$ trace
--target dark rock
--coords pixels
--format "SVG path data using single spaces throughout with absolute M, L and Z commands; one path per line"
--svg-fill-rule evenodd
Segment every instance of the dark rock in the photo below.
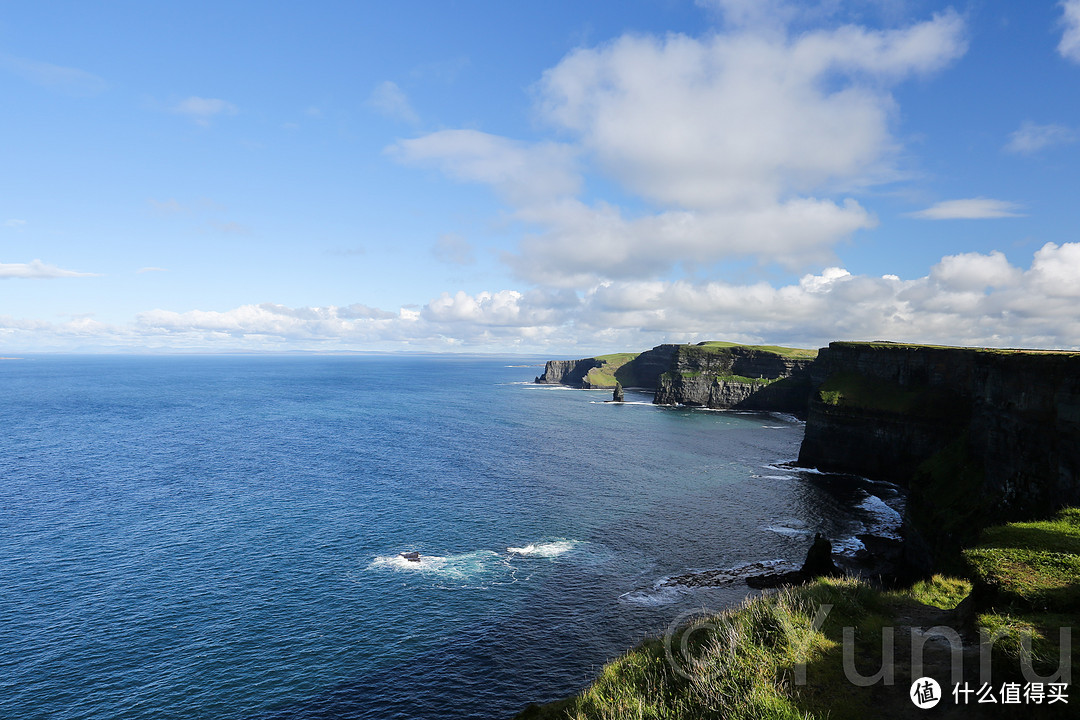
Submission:
M 624 402 L 624 393 L 622 385 L 617 380 L 613 393 L 613 402 Z
M 960 548 L 976 542 L 983 527 L 1049 516 L 1062 506 L 1080 504 L 1080 353 L 957 348 L 880 343 L 835 342 L 820 351 L 812 372 L 809 414 L 798 464 L 833 472 L 848 473 L 899 484 L 909 489 L 905 526 L 905 560 L 922 573 L 939 567 L 957 572 Z
M 416 551 L 412 551 L 410 552 L 406 552 L 400 553 L 400 556 L 409 561 L 414 562 L 420 562 L 420 553 Z
M 773 588 L 806 583 L 823 576 L 837 576 L 842 574 L 833 561 L 831 542 L 821 534 L 817 533 L 800 570 L 780 573 L 773 573 L 747 577 L 746 582 L 751 588 L 760 589 Z
M 832 553 L 832 546 L 830 541 L 820 533 L 816 533 L 813 541 L 801 570 L 807 577 L 835 576 L 841 573 L 834 563 Z

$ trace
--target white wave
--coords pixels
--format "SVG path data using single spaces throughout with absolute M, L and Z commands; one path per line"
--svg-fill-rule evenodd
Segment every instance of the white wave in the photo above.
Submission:
M 641 606 L 652 607 L 668 605 L 677 601 L 688 592 L 689 588 L 674 586 L 661 586 L 648 589 L 635 590 L 624 593 L 618 597 L 619 601 L 626 602 Z
M 457 579 L 462 579 L 486 573 L 493 570 L 505 567 L 505 561 L 499 554 L 492 551 L 482 550 L 464 554 L 445 556 L 427 555 L 421 554 L 418 561 L 411 561 L 398 554 L 375 557 L 368 566 L 368 570 L 388 570 L 400 572 L 415 572 Z
M 507 552 L 515 555 L 541 557 L 556 557 L 568 552 L 581 543 L 579 541 L 569 540 L 559 540 L 543 543 L 532 543 L 522 547 L 507 547 Z
M 892 525 L 899 525 L 902 521 L 901 514 L 879 497 L 875 495 L 869 495 L 859 506 Z
M 859 507 L 871 514 L 875 520 L 870 529 L 871 534 L 894 539 L 901 539 L 900 530 L 902 523 L 902 515 L 878 496 L 870 494 L 864 501 L 860 503 Z
M 852 536 L 847 537 L 832 541 L 832 547 L 834 554 L 847 555 L 852 555 L 860 551 L 865 549 L 865 545 L 858 537 Z
M 589 404 L 610 404 L 633 405 L 638 405 L 654 407 L 654 404 L 650 402 L 640 401 L 623 401 L 619 403 L 616 403 L 612 401 L 589 401 Z
M 789 537 L 807 537 L 811 535 L 811 531 L 804 528 L 789 527 L 781 525 L 770 525 L 762 528 L 764 530 Z

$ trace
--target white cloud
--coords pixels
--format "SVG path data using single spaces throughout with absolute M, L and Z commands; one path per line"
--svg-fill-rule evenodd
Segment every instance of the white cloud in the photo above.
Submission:
M 238 113 L 238 108 L 233 104 L 221 99 L 191 96 L 174 105 L 169 110 L 175 114 L 184 115 L 200 126 L 208 126 L 213 118 L 223 115 L 234 115 Z
M 1060 4 L 1063 10 L 1062 22 L 1063 28 L 1063 35 L 1058 47 L 1059 52 L 1063 57 L 1080 63 L 1080 0 L 1063 0 Z
M 0 263 L 0 278 L 47 279 L 69 277 L 87 277 L 96 276 L 97 274 L 62 269 L 54 266 L 44 264 L 41 260 L 36 259 L 28 263 Z
M 99 94 L 107 88 L 107 83 L 98 76 L 80 69 L 55 65 L 48 63 L 22 58 L 7 56 L 0 56 L 0 67 L 32 83 L 73 96 L 90 96 Z
M 1020 281 L 1022 272 L 1010 264 L 1004 254 L 999 251 L 992 251 L 988 254 L 968 253 L 945 257 L 931 269 L 929 276 L 931 281 L 942 288 L 961 291 L 983 291 L 989 287 L 996 288 L 1014 286 Z
M 853 26 L 810 32 L 789 38 L 781 27 L 762 29 L 752 23 L 733 32 L 698 38 L 625 36 L 597 48 L 576 50 L 544 74 L 536 89 L 540 114 L 571 141 L 526 143 L 472 130 L 447 130 L 399 142 L 388 150 L 403 162 L 434 164 L 454 179 L 488 184 L 533 230 L 506 259 L 521 279 L 582 290 L 600 280 L 659 277 L 678 267 L 706 265 L 741 255 L 794 268 L 832 259 L 831 248 L 857 231 L 876 226 L 872 214 L 844 193 L 899 176 L 894 164 L 898 147 L 889 130 L 895 104 L 887 89 L 907 76 L 935 71 L 965 52 L 963 20 L 951 12 L 903 29 L 879 32 Z M 600 170 L 636 197 L 618 205 L 581 198 L 585 171 Z
M 991 219 L 1015 217 L 1023 217 L 1021 213 L 1015 212 L 1022 207 L 1013 202 L 981 197 L 960 199 L 939 202 L 928 208 L 907 214 L 909 217 L 933 220 L 966 219 Z
M 578 193 L 582 182 L 576 166 L 576 150 L 570 146 L 558 143 L 528 144 L 473 130 L 444 130 L 413 139 L 402 140 L 387 149 L 389 153 L 401 161 L 409 163 L 434 163 L 454 179 L 491 184 L 510 204 L 521 207 L 531 207 L 547 203 L 553 199 Z
M 21 219 L 9 219 L 4 222 L 4 227 L 15 228 L 20 228 L 26 225 L 28 221 Z
M 693 263 L 708 265 L 732 256 L 756 256 L 769 258 L 788 266 L 798 267 L 810 261 L 828 260 L 836 240 L 877 224 L 874 218 L 851 198 L 840 204 L 828 200 L 794 199 L 782 204 L 763 205 L 751 208 L 728 208 L 706 211 L 674 210 L 627 220 L 617 207 L 602 203 L 594 207 L 572 200 L 521 213 L 523 217 L 544 225 L 547 231 L 524 239 L 519 254 L 507 258 L 519 276 L 532 281 L 558 286 L 581 287 L 596 283 L 601 278 L 641 278 L 666 274 L 679 264 Z
M 889 175 L 888 159 L 897 147 L 887 127 L 895 104 L 883 88 L 910 74 L 933 71 L 964 53 L 963 22 L 956 14 L 948 14 L 903 30 L 877 32 L 851 26 L 808 33 L 793 39 L 747 32 L 696 39 L 674 34 L 663 39 L 627 36 L 600 48 L 575 51 L 546 73 L 540 85 L 542 111 L 553 123 L 578 135 L 609 173 L 647 199 L 693 209 L 741 203 L 757 204 L 836 185 L 858 185 Z
M 1057 145 L 1068 144 L 1076 141 L 1077 133 L 1071 128 L 1057 124 L 1037 124 L 1030 121 L 1025 121 L 1018 130 L 1014 131 L 1004 149 L 1009 152 L 1017 154 L 1033 154 L 1043 149 Z
M 394 119 L 401 120 L 414 125 L 419 124 L 419 118 L 406 95 L 397 84 L 391 81 L 384 81 L 375 87 L 368 99 L 368 103 L 384 116 Z
M 1080 315 L 1075 311 L 1080 294 L 1080 243 L 1047 244 L 1037 251 L 1027 269 L 1011 264 L 1001 252 L 959 254 L 945 257 L 924 277 L 907 280 L 891 275 L 866 277 L 836 266 L 778 287 L 765 283 L 665 281 L 652 279 L 605 281 L 582 292 L 550 290 L 442 293 L 422 307 L 388 311 L 362 305 L 294 308 L 275 304 L 247 305 L 223 311 L 152 311 L 140 314 L 130 326 L 111 326 L 85 318 L 60 324 L 0 318 L 0 335 L 6 346 L 20 351 L 46 347 L 362 350 L 391 349 L 529 351 L 587 356 L 604 351 L 645 349 L 661 342 L 694 342 L 709 339 L 815 347 L 840 339 L 882 339 L 943 344 L 1059 348 L 1080 348 Z

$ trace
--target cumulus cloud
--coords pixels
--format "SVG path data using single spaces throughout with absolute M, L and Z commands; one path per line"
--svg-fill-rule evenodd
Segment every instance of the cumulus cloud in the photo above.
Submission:
M 45 264 L 39 258 L 27 263 L 0 263 L 0 278 L 46 279 L 70 277 L 88 277 L 94 276 L 98 274 L 68 270 Z
M 883 88 L 906 76 L 935 70 L 964 53 L 963 21 L 952 12 L 906 29 L 880 32 L 852 26 L 811 32 L 794 39 L 748 32 L 697 39 L 679 35 L 662 38 L 625 36 L 601 48 L 576 50 L 545 74 L 540 86 L 542 111 L 553 123 L 576 134 L 612 176 L 650 200 L 690 208 L 709 208 L 737 203 L 758 204 L 832 185 L 859 185 L 889 174 L 886 160 L 896 148 L 887 126 L 895 104 Z
M 1063 10 L 1062 22 L 1063 30 L 1062 38 L 1058 46 L 1059 53 L 1065 58 L 1080 63 L 1080 0 L 1064 0 L 1060 4 Z
M 1021 278 L 1022 274 L 1020 270 L 1010 264 L 1004 254 L 999 251 L 992 251 L 988 254 L 968 253 L 945 257 L 930 270 L 929 279 L 937 286 L 949 290 L 982 292 L 987 288 L 995 288 L 1015 286 Z
M 907 77 L 936 71 L 965 52 L 964 22 L 951 11 L 903 29 L 878 31 L 852 26 L 788 36 L 783 27 L 763 29 L 748 20 L 734 30 L 701 38 L 625 36 L 602 46 L 574 51 L 545 73 L 536 88 L 538 113 L 568 141 L 526 143 L 473 130 L 447 130 L 396 143 L 388 151 L 403 162 L 434 165 L 456 180 L 488 184 L 531 229 L 516 252 L 504 257 L 521 279 L 581 290 L 600 281 L 661 276 L 677 267 L 714 263 L 742 255 L 795 268 L 831 259 L 831 248 L 856 232 L 876 226 L 873 215 L 845 193 L 898 177 L 894 162 L 898 146 L 889 129 L 896 106 L 888 88 Z M 632 196 L 616 204 L 582 197 L 586 172 L 600 171 Z M 730 13 L 756 13 L 755 4 L 724 2 Z
M 1018 130 L 1013 132 L 1004 148 L 1009 153 L 1029 155 L 1049 147 L 1071 143 L 1076 141 L 1077 135 L 1073 129 L 1059 124 L 1037 124 L 1030 121 L 1025 121 Z
M 834 201 L 798 198 L 784 203 L 766 204 L 752 208 L 726 208 L 708 211 L 674 210 L 631 219 L 626 218 L 618 207 L 602 203 L 592 207 L 574 199 L 522 214 L 524 218 L 534 218 L 548 229 L 544 232 L 523 239 L 520 253 L 506 258 L 518 275 L 530 281 L 557 286 L 582 287 L 594 283 L 598 274 L 610 278 L 640 278 L 665 274 L 681 263 L 710 264 L 734 255 L 755 255 L 767 257 L 788 266 L 800 266 L 809 261 L 827 259 L 837 239 L 877 224 L 873 216 L 851 198 L 838 205 Z
M 91 96 L 99 94 L 107 88 L 107 83 L 98 76 L 80 69 L 56 65 L 28 59 L 9 56 L 0 56 L 0 67 L 32 83 L 72 96 Z
M 943 201 L 923 210 L 908 213 L 909 217 L 932 220 L 969 219 L 992 219 L 1024 216 L 1016 211 L 1022 207 L 1012 202 L 988 198 L 977 197 L 973 198 Z
M 414 125 L 419 123 L 419 118 L 406 95 L 397 84 L 391 81 L 384 81 L 374 88 L 368 99 L 368 104 L 381 114 L 389 118 L 401 120 Z
M 215 117 L 223 115 L 234 115 L 238 113 L 238 108 L 231 103 L 221 99 L 190 96 L 169 108 L 172 113 L 182 115 L 187 117 L 200 126 L 208 126 Z
M 899 341 L 1008 347 L 1080 348 L 1080 243 L 1046 244 L 1035 253 L 1027 269 L 1013 264 L 1000 252 L 947 255 L 922 278 L 857 275 L 841 267 L 830 267 L 779 287 L 766 283 L 641 279 L 604 281 L 583 291 L 546 289 L 443 293 L 423 306 L 392 311 L 361 305 L 295 308 L 277 304 L 246 305 L 223 311 L 193 310 L 186 312 L 155 310 L 140 314 L 130 326 L 111 326 L 87 319 L 57 324 L 0 317 L 0 337 L 19 350 L 78 342 L 113 347 L 351 350 L 390 349 L 529 351 L 585 356 L 606 350 L 637 350 L 665 342 L 694 342 L 711 339 L 815 347 L 840 339 L 889 339 Z

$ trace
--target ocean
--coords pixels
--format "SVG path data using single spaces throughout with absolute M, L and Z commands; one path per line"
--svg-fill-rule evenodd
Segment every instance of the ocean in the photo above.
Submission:
M 893 533 L 900 499 L 889 487 L 792 468 L 804 427 L 792 417 L 652 406 L 650 394 L 628 390 L 626 404 L 605 403 L 611 393 L 532 385 L 541 359 L 405 356 L 35 356 L 0 362 L 0 717 L 24 720 L 125 719 L 308 720 L 338 718 L 498 718 L 580 690 L 607 660 L 692 611 L 730 607 L 751 592 L 737 576 L 749 563 L 798 563 L 818 530 L 852 553 L 862 532 Z M 664 584 L 675 575 L 727 568 L 737 580 L 711 589 Z M 419 563 L 399 556 L 419 551 Z

